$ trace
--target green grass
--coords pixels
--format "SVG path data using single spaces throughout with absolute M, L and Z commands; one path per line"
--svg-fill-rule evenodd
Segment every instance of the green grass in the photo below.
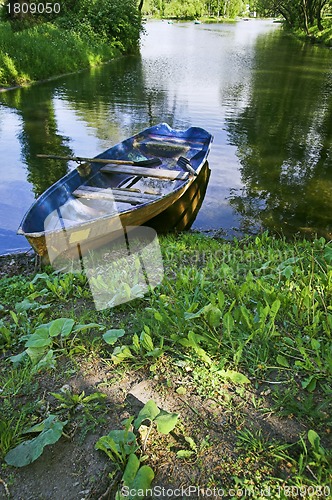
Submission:
M 94 366 L 104 366 L 113 373 L 114 383 L 120 383 L 131 373 L 140 373 L 143 378 L 155 380 L 161 395 L 174 394 L 183 399 L 191 417 L 183 415 L 182 445 L 168 451 L 170 461 L 198 455 L 199 442 L 207 427 L 213 430 L 213 421 L 202 411 L 195 410 L 195 400 L 208 401 L 215 420 L 222 419 L 223 425 L 213 438 L 214 456 L 218 461 L 218 475 L 214 475 L 212 458 L 210 484 L 254 488 L 259 485 L 278 493 L 281 484 L 299 488 L 305 485 L 328 485 L 331 478 L 330 428 L 332 411 L 332 246 L 322 238 L 313 242 L 302 240 L 290 242 L 264 234 L 230 242 L 211 240 L 200 235 L 186 234 L 161 238 L 165 272 L 163 283 L 144 297 L 112 309 L 95 312 L 85 277 L 67 274 L 62 276 L 49 270 L 31 280 L 21 277 L 0 279 L 1 329 L 0 343 L 2 350 L 1 373 L 3 392 L 0 396 L 6 403 L 0 411 L 0 420 L 13 422 L 12 431 L 3 429 L 3 450 L 20 441 L 21 422 L 14 415 L 20 397 L 24 394 L 28 405 L 25 414 L 38 421 L 38 388 L 32 386 L 31 374 L 44 377 L 44 381 L 54 373 L 66 380 L 66 372 L 60 367 L 72 365 L 71 373 L 79 371 L 82 354 Z M 264 426 L 272 416 L 274 424 L 290 419 L 299 431 L 294 442 L 272 437 Z M 235 451 L 218 458 L 224 439 L 231 440 Z M 84 394 L 72 394 L 65 404 L 74 406 L 84 402 Z M 194 420 L 200 429 L 194 442 L 190 436 Z M 195 465 L 204 476 L 205 459 L 200 458 Z M 24 352 L 29 354 L 14 364 L 9 359 Z M 53 323 L 58 318 L 69 318 L 61 322 Z M 59 413 L 59 408 L 55 406 L 53 414 Z M 105 379 L 104 387 L 111 383 Z M 74 413 L 67 417 L 76 419 Z
M 331 20 L 329 20 L 329 26 L 327 26 L 321 31 L 319 31 L 317 27 L 310 28 L 309 32 L 311 37 L 313 37 L 317 42 L 321 43 L 330 47 L 332 46 L 332 27 Z
M 0 86 L 19 85 L 45 79 L 67 73 L 76 71 L 105 62 L 120 54 L 119 50 L 111 43 L 96 36 L 91 29 L 87 31 L 83 30 L 79 33 L 68 29 L 63 29 L 51 23 L 47 23 L 19 31 L 12 31 L 9 23 L 1 22 L 0 27 Z
M 323 19 L 323 25 L 324 29 L 320 31 L 316 25 L 309 28 L 309 36 L 301 29 L 295 30 L 296 36 L 300 38 L 305 40 L 310 39 L 310 41 L 324 45 L 328 47 L 332 47 L 332 24 L 331 17 L 327 17 Z

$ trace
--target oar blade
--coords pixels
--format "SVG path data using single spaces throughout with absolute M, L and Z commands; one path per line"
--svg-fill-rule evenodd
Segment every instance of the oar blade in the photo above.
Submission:
M 151 159 L 136 161 L 135 161 L 132 163 L 136 166 L 154 166 L 161 165 L 162 163 L 161 159 L 157 158 L 153 158 Z
M 198 175 L 196 171 L 191 165 L 190 160 L 189 160 L 186 158 L 181 156 L 178 161 L 178 165 L 190 172 L 192 175 L 196 176 Z

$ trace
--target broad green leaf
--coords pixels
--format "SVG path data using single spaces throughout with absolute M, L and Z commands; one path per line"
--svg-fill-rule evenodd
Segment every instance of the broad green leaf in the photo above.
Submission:
M 43 279 L 47 279 L 48 281 L 49 277 L 48 274 L 44 273 L 38 273 L 38 275 L 37 273 L 31 283 L 33 284 L 37 282 L 38 280 Z
M 48 330 L 46 331 L 49 332 L 49 327 L 51 323 L 50 321 L 49 323 L 41 324 L 38 326 L 36 328 L 34 333 L 38 333 L 40 331 Z
M 10 315 L 12 318 L 15 324 L 18 325 L 19 322 L 17 314 L 13 311 L 12 310 L 8 313 L 10 313 Z
M 318 434 L 313 430 L 309 430 L 308 433 L 308 439 L 310 443 L 315 451 L 318 451 L 320 447 L 320 438 Z
M 56 420 L 56 416 L 51 415 L 45 420 L 43 431 L 36 437 L 31 440 L 25 441 L 13 449 L 9 451 L 5 457 L 6 464 L 16 467 L 23 467 L 35 461 L 42 453 L 45 446 L 53 444 L 59 440 L 62 434 L 63 429 L 67 422 L 61 422 Z
M 216 328 L 220 325 L 222 314 L 221 310 L 217 307 L 211 304 L 209 304 L 209 305 L 205 307 L 204 315 L 208 323 L 212 328 Z
M 152 350 L 154 351 L 150 351 L 146 353 L 146 356 L 152 357 L 156 358 L 162 355 L 164 351 L 164 350 L 160 348 L 156 348 Z
M 179 450 L 176 454 L 177 458 L 182 458 L 187 459 L 191 457 L 195 452 L 194 451 L 186 450 Z
M 118 447 L 114 441 L 110 436 L 102 436 L 97 442 L 94 449 L 103 451 L 111 460 L 120 460 L 121 462 L 121 457 L 118 450 Z
M 110 345 L 113 345 L 117 340 L 125 335 L 125 330 L 121 329 L 111 329 L 107 331 L 102 336 L 105 342 Z
M 123 474 L 122 478 L 123 484 L 130 487 L 134 480 L 139 469 L 140 463 L 140 461 L 136 455 L 132 453 L 129 456 L 127 464 Z
M 131 454 L 135 452 L 138 448 L 135 434 L 133 432 L 124 430 L 113 430 L 109 432 L 107 437 L 111 438 L 114 442 L 117 450 L 120 454 L 123 448 L 127 456 Z
M 220 370 L 216 373 L 220 374 L 223 378 L 228 379 L 232 382 L 236 384 L 249 384 L 250 380 L 244 375 L 239 372 L 231 370 Z
M 34 334 L 30 335 L 25 345 L 26 347 L 37 348 L 46 347 L 52 344 L 52 340 L 49 335 L 48 329 L 46 328 L 41 328 L 37 330 Z
M 37 433 L 39 433 L 43 431 L 45 427 L 45 421 L 43 421 L 39 423 L 34 425 L 31 427 L 23 431 L 22 434 Z
M 287 266 L 282 270 L 281 275 L 285 276 L 287 279 L 291 279 L 289 278 L 291 277 L 293 273 L 293 269 L 292 266 Z
M 276 299 L 273 303 L 270 309 L 270 316 L 272 320 L 274 320 L 279 310 L 281 305 L 281 301 L 278 299 Z
M 54 369 L 56 365 L 56 361 L 54 357 L 54 353 L 52 349 L 50 349 L 46 354 L 46 355 L 41 358 L 33 368 L 36 373 L 40 370 L 49 369 Z M 37 353 L 35 359 L 39 357 L 38 356 Z
M 311 345 L 312 349 L 316 351 L 320 350 L 320 342 L 316 339 L 311 339 Z
M 148 333 L 144 332 L 142 332 L 140 336 L 140 342 L 142 346 L 145 350 L 149 352 L 153 351 L 154 347 L 154 345 L 151 337 Z
M 112 355 L 112 360 L 114 364 L 118 364 L 125 360 L 126 359 L 132 358 L 134 357 L 131 352 L 130 348 L 127 346 L 123 346 L 119 347 L 116 347 L 113 352 Z
M 67 318 L 59 318 L 51 322 L 49 329 L 49 334 L 52 338 L 53 337 L 60 335 L 63 339 L 64 338 L 68 337 L 72 330 L 75 322 L 73 319 Z
M 184 313 L 184 317 L 186 320 L 190 320 L 195 319 L 203 315 L 205 311 L 206 306 L 205 306 L 199 310 L 195 313 L 187 312 Z
M 153 400 L 149 400 L 140 411 L 137 417 L 134 422 L 134 426 L 137 430 L 141 424 L 144 420 L 148 420 L 153 421 L 155 418 L 160 412 L 156 404 Z
M 326 261 L 330 264 L 332 264 L 332 246 L 327 245 L 325 248 L 324 253 L 324 257 Z
M 105 328 L 101 325 L 96 323 L 90 323 L 88 324 L 78 324 L 73 328 L 72 333 L 76 333 L 94 328 L 99 329 L 103 329 Z
M 86 403 L 97 400 L 102 400 L 107 398 L 107 395 L 104 393 L 98 392 L 96 392 L 84 397 L 83 402 Z
M 135 351 L 138 353 L 140 352 L 140 343 L 139 338 L 137 334 L 134 334 L 132 338 L 132 343 Z
M 282 355 L 278 355 L 276 359 L 278 364 L 283 367 L 287 367 L 288 369 L 289 365 L 288 361 L 286 357 Z
M 167 434 L 172 431 L 175 427 L 178 421 L 179 415 L 175 413 L 170 413 L 163 410 L 161 410 L 159 414 L 156 416 L 155 421 L 156 422 L 158 431 L 162 433 L 163 434 Z
M 223 327 L 227 332 L 228 334 L 232 333 L 232 332 L 234 328 L 234 320 L 230 312 L 228 311 L 223 317 Z
M 245 321 L 248 329 L 251 330 L 252 328 L 252 316 L 250 310 L 246 307 L 242 305 L 240 308 L 241 313 L 242 317 Z
M 188 442 L 189 445 L 192 450 L 197 450 L 197 446 L 195 442 L 191 437 L 187 436 L 185 436 L 185 441 Z
M 26 349 L 25 353 L 26 352 L 33 364 L 34 365 L 36 365 L 45 355 L 47 351 L 47 349 L 42 347 L 38 348 L 36 347 L 32 347 L 27 349 Z
M 254 324 L 265 324 L 266 319 L 268 314 L 270 310 L 269 306 L 266 306 L 265 309 L 260 301 L 258 303 L 257 301 L 256 312 L 253 319 Z
M 218 304 L 220 309 L 222 309 L 225 303 L 225 296 L 222 290 L 219 290 L 218 294 L 217 295 Z
M 12 356 L 9 358 L 11 362 L 15 365 L 19 364 L 20 363 L 25 359 L 27 358 L 27 352 L 25 351 L 22 352 L 14 356 Z
M 161 321 L 159 322 L 163 321 L 163 318 L 161 314 L 157 311 L 154 313 L 154 317 L 157 321 Z
M 148 466 L 144 465 L 139 469 L 135 478 L 131 485 L 132 490 L 137 492 L 137 495 L 131 496 L 130 497 L 131 500 L 136 500 L 136 498 L 142 499 L 140 493 L 143 489 L 144 492 L 149 489 L 154 478 L 154 473 L 152 469 Z
M 197 355 L 206 363 L 210 365 L 212 364 L 212 360 L 211 359 L 207 354 L 205 350 L 198 345 L 198 342 L 203 339 L 203 337 L 194 333 L 194 332 L 190 331 L 188 334 L 188 341 L 189 341 L 188 345 L 193 348 Z
M 15 304 L 15 309 L 17 313 L 21 313 L 30 309 L 35 309 L 39 307 L 39 304 L 36 302 L 31 302 L 27 299 L 22 300 L 24 301 Z
M 315 375 L 314 375 L 305 379 L 301 384 L 303 389 L 307 389 L 309 391 L 307 392 L 312 392 L 316 389 L 317 381 Z
M 109 436 L 103 436 L 99 438 L 95 446 L 95 449 L 104 451 L 106 450 L 110 450 L 116 452 L 117 452 L 117 448 L 116 444 L 113 439 Z

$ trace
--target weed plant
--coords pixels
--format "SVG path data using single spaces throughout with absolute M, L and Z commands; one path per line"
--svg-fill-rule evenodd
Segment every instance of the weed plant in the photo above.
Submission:
M 105 364 L 115 375 L 117 381 L 131 371 L 138 371 L 158 382 L 161 391 L 175 391 L 192 409 L 191 398 L 199 397 L 214 402 L 222 412 L 224 435 L 234 434 L 234 454 L 226 457 L 218 467 L 223 484 L 249 486 L 260 484 L 280 492 L 280 485 L 291 485 L 298 488 L 309 485 L 329 486 L 331 478 L 331 446 L 330 442 L 332 377 L 332 246 L 324 240 L 287 242 L 264 233 L 257 237 L 227 242 L 209 239 L 193 234 L 166 237 L 161 240 L 165 271 L 164 281 L 148 295 L 112 309 L 95 312 L 86 280 L 82 275 L 60 275 L 49 270 L 36 276 L 31 280 L 21 277 L 0 280 L 0 343 L 2 351 L 1 370 L 1 398 L 5 404 L 0 411 L 0 422 L 12 421 L 11 431 L 3 426 L 2 453 L 20 442 L 24 425 L 16 416 L 17 396 L 23 392 L 28 401 L 32 393 L 37 401 L 31 374 L 53 372 L 60 369 L 62 361 L 70 360 L 77 367 L 82 353 L 93 362 Z M 290 443 L 271 438 L 257 422 L 270 416 L 281 420 L 286 418 L 298 423 L 299 432 L 295 441 Z M 65 404 L 66 410 L 91 403 L 89 394 L 75 395 L 52 395 L 63 405 L 52 413 L 61 415 Z M 188 447 L 178 454 L 178 459 L 188 459 L 197 453 L 199 442 L 183 438 Z M 26 408 L 25 414 L 38 420 L 35 406 Z M 75 418 L 75 411 L 67 411 L 67 420 Z M 200 424 L 204 425 L 208 418 L 200 414 Z M 211 477 L 211 484 L 219 483 L 215 476 Z

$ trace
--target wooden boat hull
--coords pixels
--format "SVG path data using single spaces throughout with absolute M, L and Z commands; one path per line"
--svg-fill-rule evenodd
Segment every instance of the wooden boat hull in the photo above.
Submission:
M 174 213 L 188 210 L 188 204 L 193 212 L 198 203 L 194 194 L 202 179 L 201 171 L 209 152 L 212 136 L 202 128 L 192 127 L 184 131 L 173 130 L 166 124 L 160 124 L 144 131 L 111 148 L 95 158 L 109 160 L 109 165 L 103 166 L 99 163 L 93 161 L 89 164 L 80 165 L 58 181 L 37 199 L 23 219 L 18 232 L 24 235 L 37 253 L 44 258 L 48 256 L 52 262 L 59 254 L 77 255 L 77 251 L 83 254 L 93 248 L 97 248 L 121 235 L 125 228 L 146 225 L 152 219 L 154 227 L 159 215 L 164 213 L 164 218 L 174 219 Z M 147 168 L 112 165 L 112 159 L 138 160 L 156 158 L 161 159 L 161 165 L 157 168 Z M 190 160 L 197 177 L 187 171 L 179 160 L 181 156 Z M 172 217 L 170 207 L 174 208 Z
M 158 234 L 163 234 L 171 232 L 179 232 L 189 230 L 194 222 L 203 202 L 211 173 L 208 163 L 207 161 L 203 166 L 199 174 L 190 185 L 183 195 L 165 210 L 158 215 L 150 219 L 144 224 L 156 230 Z
M 76 257 L 79 244 L 79 253 L 84 255 L 89 251 L 101 247 L 114 240 L 123 236 L 124 228 L 128 229 L 143 225 L 148 225 L 152 215 L 157 216 L 166 210 L 180 199 L 189 188 L 192 183 L 179 190 L 159 200 L 153 204 L 153 213 L 150 205 L 143 206 L 137 211 L 129 211 L 123 214 L 92 221 L 79 227 L 69 228 L 65 231 L 51 233 L 47 235 L 43 234 L 35 237 L 26 236 L 30 244 L 39 255 L 43 257 L 60 255 L 64 253 L 69 257 Z M 51 257 L 51 261 L 55 260 Z

